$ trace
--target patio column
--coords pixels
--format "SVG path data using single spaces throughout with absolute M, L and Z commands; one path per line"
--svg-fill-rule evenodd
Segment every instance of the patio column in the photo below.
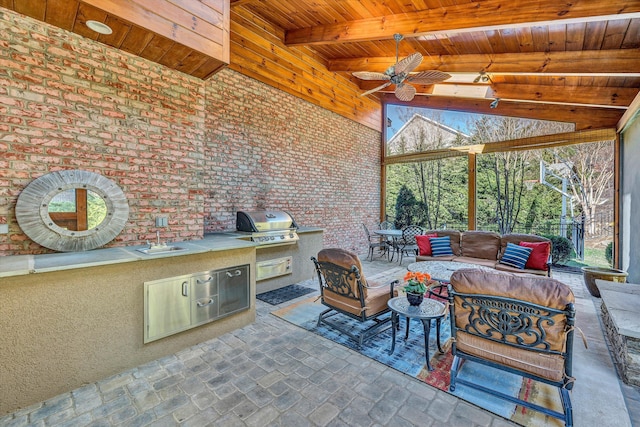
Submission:
M 476 187 L 476 153 L 470 152 L 468 154 L 468 230 L 475 230 L 477 225 L 476 212 L 476 198 L 477 194 Z

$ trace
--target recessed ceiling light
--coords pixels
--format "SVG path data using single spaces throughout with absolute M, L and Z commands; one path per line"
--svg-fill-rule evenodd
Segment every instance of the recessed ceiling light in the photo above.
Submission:
M 107 25 L 101 22 L 93 20 L 87 20 L 86 23 L 87 27 L 96 32 L 106 35 L 112 34 L 113 30 Z

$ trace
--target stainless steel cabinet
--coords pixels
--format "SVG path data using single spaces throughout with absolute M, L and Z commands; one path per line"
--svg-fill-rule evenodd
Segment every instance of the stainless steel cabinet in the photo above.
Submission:
M 191 275 L 182 276 L 148 282 L 145 283 L 145 342 L 152 341 L 163 337 L 189 328 L 191 323 L 191 302 L 190 291 Z
M 249 308 L 249 291 L 250 287 L 249 264 L 225 269 L 208 271 L 170 278 L 144 282 L 145 296 L 145 314 L 144 339 L 145 343 L 165 337 Z

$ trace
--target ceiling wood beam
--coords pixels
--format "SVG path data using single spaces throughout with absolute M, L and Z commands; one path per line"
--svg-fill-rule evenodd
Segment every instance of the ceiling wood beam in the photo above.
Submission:
M 331 44 L 349 42 L 391 39 L 396 32 L 408 37 L 416 37 L 429 34 L 478 31 L 545 25 L 561 22 L 565 24 L 598 20 L 638 18 L 640 11 L 640 0 L 621 0 L 606 2 L 581 1 L 577 2 L 560 2 L 556 0 L 537 0 L 521 1 L 486 0 L 479 2 L 471 2 L 409 13 L 395 14 L 334 24 L 309 27 L 286 31 L 285 45 L 298 45 Z
M 623 132 L 626 128 L 627 125 L 631 123 L 633 118 L 640 113 L 640 93 L 639 92 L 631 104 L 619 121 L 616 128 L 618 132 Z
M 604 141 L 612 141 L 616 139 L 616 130 L 612 128 L 604 128 L 606 129 L 587 130 L 539 136 L 481 144 L 453 147 L 427 151 L 389 156 L 384 157 L 384 165 L 412 162 L 418 162 L 442 159 L 452 157 L 466 156 L 468 154 L 484 154 L 509 151 L 520 151 L 549 148 Z
M 612 108 L 621 108 L 626 109 L 631 103 L 639 90 L 635 88 L 611 87 L 558 86 L 538 85 L 504 84 L 492 84 L 487 97 L 492 98 L 499 98 L 502 100 L 510 100 L 551 103 L 557 103 L 569 105 L 588 105 Z
M 632 103 L 638 92 L 636 88 L 610 87 L 553 86 L 547 85 L 537 85 L 505 84 L 492 84 L 488 89 L 485 98 L 491 100 L 498 98 L 511 101 L 522 102 L 554 103 L 568 105 L 597 106 L 597 107 L 625 109 Z M 435 85 L 413 85 L 416 89 L 418 95 L 433 95 Z M 360 89 L 364 92 L 379 86 L 379 81 L 362 81 L 359 85 Z M 393 93 L 396 85 L 392 85 L 379 91 L 379 93 Z M 459 85 L 461 92 L 460 97 L 464 97 L 464 87 L 470 85 Z M 445 82 L 439 85 L 446 85 Z
M 640 54 L 637 49 L 624 49 L 620 50 L 561 51 L 494 54 L 424 56 L 422 63 L 413 71 L 437 70 L 452 73 L 458 72 L 475 73 L 482 71 L 489 73 L 520 74 L 541 73 L 546 75 L 581 74 L 589 74 L 593 73 L 607 75 L 640 76 Z M 366 57 L 362 58 L 344 58 L 328 60 L 328 71 L 339 72 L 368 71 L 383 72 L 389 67 L 396 63 L 395 57 Z
M 458 98 L 431 96 L 417 96 L 410 102 L 399 101 L 393 94 L 381 94 L 382 103 L 434 109 L 457 111 L 480 114 L 498 115 L 531 119 L 575 123 L 577 130 L 608 128 L 615 128 L 618 122 L 623 115 L 624 111 L 619 109 L 573 106 L 550 104 L 546 105 L 542 109 L 538 103 L 521 103 L 508 101 L 500 102 L 497 108 L 491 109 L 489 100 L 482 100 L 466 98 Z

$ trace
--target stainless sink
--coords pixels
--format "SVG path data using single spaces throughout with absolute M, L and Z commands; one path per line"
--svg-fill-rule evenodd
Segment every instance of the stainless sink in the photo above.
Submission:
M 142 248 L 136 250 L 138 251 L 148 255 L 159 254 L 174 252 L 181 251 L 185 251 L 189 249 L 185 248 L 174 246 L 158 246 L 160 247 Z

